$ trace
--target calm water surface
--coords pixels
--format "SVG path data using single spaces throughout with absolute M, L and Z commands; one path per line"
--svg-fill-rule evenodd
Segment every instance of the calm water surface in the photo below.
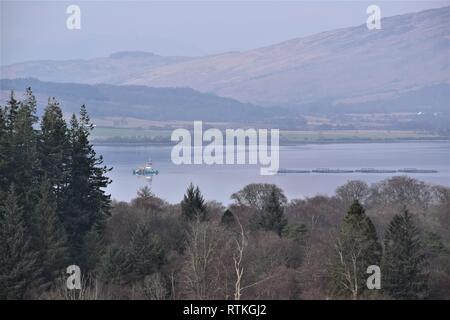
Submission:
M 198 185 L 207 200 L 217 200 L 225 204 L 230 203 L 230 195 L 250 183 L 259 182 L 273 183 L 282 188 L 289 199 L 311 196 L 318 194 L 333 194 L 336 188 L 349 180 L 356 179 L 363 180 L 370 184 L 395 175 L 396 174 L 364 174 L 360 173 L 338 174 L 283 174 L 272 176 L 260 176 L 258 165 L 174 165 L 170 158 L 172 146 L 95 146 L 97 153 L 103 155 L 105 164 L 114 168 L 109 174 L 113 182 L 107 189 L 114 199 L 128 201 L 134 197 L 139 188 L 148 184 L 156 195 L 172 203 L 179 202 L 190 182 Z M 450 147 L 448 142 L 406 142 L 404 143 L 364 143 L 342 144 L 316 144 L 280 147 L 280 167 L 310 170 L 320 168 L 358 169 L 363 168 L 392 169 L 413 168 L 438 170 L 438 173 L 419 173 L 410 175 L 424 181 L 434 184 L 450 186 Z M 154 167 L 160 172 L 151 181 L 132 175 L 133 169 L 143 165 L 150 157 L 153 161 Z

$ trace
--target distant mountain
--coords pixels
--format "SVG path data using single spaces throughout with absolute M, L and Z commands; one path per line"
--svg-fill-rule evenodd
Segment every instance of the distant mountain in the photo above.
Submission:
M 65 81 L 91 83 L 108 83 L 157 87 L 189 87 L 202 92 L 212 92 L 220 96 L 233 98 L 242 102 L 266 106 L 284 106 L 304 112 L 383 112 L 435 110 L 449 112 L 449 56 L 450 52 L 449 17 L 450 6 L 420 12 L 395 16 L 382 19 L 382 30 L 368 30 L 366 25 L 329 31 L 245 52 L 234 52 L 198 58 L 163 57 L 141 53 L 120 53 L 102 59 L 56 62 L 29 62 L 0 68 L 3 78 L 32 76 L 51 81 Z
M 201 93 L 189 88 L 151 88 L 143 86 L 119 86 L 103 84 L 93 85 L 70 83 L 61 83 L 43 82 L 38 79 L 0 79 L 0 100 L 3 105 L 8 98 L 11 89 L 20 95 L 28 87 L 32 88 L 33 92 L 38 98 L 38 113 L 41 113 L 47 102 L 48 97 L 56 97 L 60 102 L 64 112 L 69 113 L 78 112 L 81 105 L 85 103 L 91 116 L 99 118 L 110 117 L 128 117 L 155 121 L 182 120 L 190 121 L 197 120 L 220 122 L 255 122 L 273 118 L 281 111 L 273 108 L 262 108 L 254 105 L 242 103 L 232 99 L 220 97 L 213 94 Z
M 129 79 L 123 83 L 165 87 L 180 86 L 188 86 L 200 91 L 210 92 L 248 102 L 265 105 L 291 105 L 295 106 L 315 103 L 347 106 L 380 101 L 391 101 L 402 100 L 403 94 L 417 97 L 421 90 L 437 92 L 443 99 L 438 102 L 448 109 L 450 41 L 449 43 L 449 7 L 418 12 L 381 19 L 382 30 L 370 30 L 364 25 L 325 32 L 246 52 L 224 54 L 220 56 L 208 57 L 156 68 Z M 416 103 L 415 99 L 407 99 L 409 103 Z
M 114 84 L 126 81 L 134 74 L 157 67 L 168 65 L 179 62 L 187 61 L 192 58 L 174 56 L 170 57 L 159 56 L 153 53 L 137 51 L 126 51 L 111 54 L 109 57 L 86 60 L 50 61 L 33 61 L 9 65 L 0 67 L 0 75 L 2 79 L 26 78 L 30 77 L 39 79 L 44 81 L 86 83 L 90 84 L 103 83 Z

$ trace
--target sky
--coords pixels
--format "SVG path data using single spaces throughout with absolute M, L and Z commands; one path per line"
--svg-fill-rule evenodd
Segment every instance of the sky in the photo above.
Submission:
M 379 6 L 384 17 L 449 5 L 449 1 L 366 1 L 362 0 L 346 1 L 198 1 L 27 1 L 1 1 L 1 40 L 0 61 L 2 65 L 31 60 L 54 60 L 83 59 L 106 56 L 119 51 L 147 51 L 162 55 L 197 56 L 233 51 L 243 51 L 333 29 L 364 24 L 367 18 L 366 8 L 373 3 Z M 69 30 L 66 25 L 66 21 L 69 16 L 66 12 L 67 6 L 74 4 L 81 8 L 81 30 Z

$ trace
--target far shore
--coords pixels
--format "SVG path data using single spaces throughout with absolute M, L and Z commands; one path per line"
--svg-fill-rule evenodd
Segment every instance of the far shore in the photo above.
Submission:
M 404 143 L 427 142 L 431 143 L 438 142 L 448 142 L 450 145 L 450 139 L 440 137 L 433 139 L 434 138 L 414 139 L 405 138 L 403 139 L 347 139 L 329 140 L 325 139 L 321 140 L 317 140 L 289 141 L 280 141 L 280 146 L 295 146 L 300 145 L 323 144 L 348 144 L 371 143 Z M 91 141 L 94 145 L 99 146 L 151 146 L 170 147 L 175 145 L 175 142 L 167 141 L 126 141 L 102 140 L 92 139 Z
M 310 144 L 331 144 L 354 143 L 389 143 L 412 142 L 450 141 L 450 137 L 444 132 L 417 131 L 411 130 L 372 130 L 368 129 L 338 130 L 292 130 L 281 129 L 279 142 L 280 146 L 290 146 Z M 115 145 L 138 146 L 146 145 L 151 146 L 174 146 L 177 142 L 170 141 L 173 130 L 167 128 L 163 129 L 149 128 L 129 128 L 107 127 L 96 127 L 91 137 L 91 142 L 97 145 Z

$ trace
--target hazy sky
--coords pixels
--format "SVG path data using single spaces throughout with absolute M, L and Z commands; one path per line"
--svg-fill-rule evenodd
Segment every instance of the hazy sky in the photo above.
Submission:
M 242 51 L 336 28 L 364 24 L 367 18 L 366 9 L 369 4 L 380 5 L 382 17 L 449 5 L 449 1 L 303 1 L 177 1 L 5 1 L 1 0 L 1 64 L 8 64 L 26 60 L 49 59 L 74 59 L 106 56 L 113 52 L 134 50 L 149 51 L 164 55 L 204 55 L 230 51 Z M 78 4 L 81 9 L 81 30 L 69 30 L 66 26 L 66 7 L 71 4 Z

